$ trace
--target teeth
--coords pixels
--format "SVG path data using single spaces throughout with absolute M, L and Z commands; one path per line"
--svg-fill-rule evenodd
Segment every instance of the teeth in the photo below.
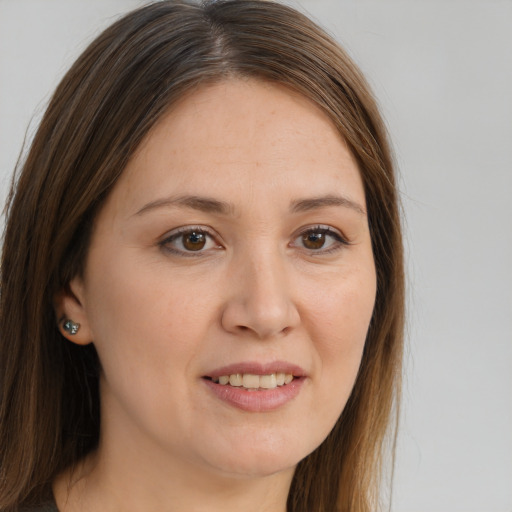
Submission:
M 243 377 L 243 387 L 249 389 L 258 389 L 260 386 L 260 377 L 256 375 L 248 374 L 244 374 Z
M 217 378 L 213 378 L 212 380 L 222 385 L 230 385 L 236 387 L 242 387 L 249 390 L 266 389 L 273 389 L 279 386 L 282 386 L 290 383 L 294 378 L 292 374 L 278 373 L 274 373 L 266 375 L 242 374 L 236 374 L 220 376 Z
M 266 389 L 272 389 L 277 387 L 277 382 L 275 373 L 270 375 L 264 375 L 260 377 L 260 387 Z
M 229 383 L 232 386 L 239 387 L 243 385 L 243 378 L 242 374 L 233 374 L 228 377 Z

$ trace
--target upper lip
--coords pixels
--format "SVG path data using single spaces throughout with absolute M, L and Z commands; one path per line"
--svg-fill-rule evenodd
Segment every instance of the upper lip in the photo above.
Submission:
M 232 364 L 217 368 L 204 375 L 204 377 L 217 378 L 221 376 L 236 374 L 268 375 L 274 373 L 280 373 L 291 374 L 295 377 L 301 377 L 306 376 L 305 370 L 299 366 L 285 361 L 276 361 L 265 363 L 249 361 Z

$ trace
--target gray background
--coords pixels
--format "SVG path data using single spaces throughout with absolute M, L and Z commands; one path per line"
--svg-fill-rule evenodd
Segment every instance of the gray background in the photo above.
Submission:
M 405 214 L 406 245 L 409 275 L 407 352 L 402 425 L 400 432 L 392 511 L 399 512 L 512 512 L 512 0 L 379 0 L 289 0 L 308 12 L 341 41 L 366 73 L 380 101 L 395 145 Z M 29 138 L 52 91 L 83 45 L 120 14 L 145 2 L 133 0 L 0 0 L 0 197 L 2 201 L 29 123 Z

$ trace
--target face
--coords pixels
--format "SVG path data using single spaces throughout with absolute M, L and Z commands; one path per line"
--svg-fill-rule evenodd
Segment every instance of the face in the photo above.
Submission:
M 180 101 L 152 131 L 134 156 L 96 219 L 84 276 L 71 281 L 72 296 L 64 298 L 65 313 L 83 325 L 74 340 L 79 343 L 95 343 L 101 363 L 102 446 L 113 453 L 138 449 L 184 467 L 228 475 L 268 475 L 290 470 L 325 439 L 342 411 L 355 381 L 375 300 L 376 280 L 362 184 L 356 163 L 329 119 L 313 103 L 281 86 L 255 80 L 233 80 L 203 87 Z

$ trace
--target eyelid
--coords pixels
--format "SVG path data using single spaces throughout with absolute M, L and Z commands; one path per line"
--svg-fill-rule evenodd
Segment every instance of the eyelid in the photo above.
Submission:
M 352 244 L 350 240 L 339 230 L 329 225 L 318 224 L 314 225 L 311 225 L 300 228 L 292 237 L 292 244 L 300 237 L 308 233 L 322 233 L 332 237 L 335 241 L 335 243 L 325 249 L 321 248 L 317 250 L 302 248 L 301 249 L 310 254 L 315 255 L 320 255 L 332 253 Z
M 173 254 L 186 257 L 198 257 L 203 256 L 211 250 L 222 248 L 222 244 L 218 242 L 219 237 L 212 229 L 207 226 L 201 225 L 186 225 L 174 229 L 165 234 L 163 238 L 158 243 L 158 245 L 161 249 Z M 189 251 L 171 247 L 170 243 L 187 233 L 191 233 L 192 232 L 200 233 L 205 235 L 213 241 L 216 246 L 213 248 L 196 251 Z
M 186 257 L 197 257 L 204 256 L 212 250 L 224 248 L 221 242 L 219 244 L 219 237 L 217 233 L 208 226 L 200 225 L 186 225 L 174 229 L 167 233 L 158 243 L 161 249 L 173 254 Z M 312 255 L 323 255 L 335 252 L 351 244 L 347 237 L 338 229 L 328 225 L 317 224 L 302 227 L 292 235 L 292 240 L 289 245 L 297 248 Z M 170 244 L 181 236 L 190 232 L 194 232 L 206 235 L 215 245 L 215 247 L 193 251 L 172 247 Z M 310 249 L 306 247 L 300 247 L 295 245 L 296 240 L 308 233 L 321 233 L 330 237 L 335 241 L 326 248 Z

